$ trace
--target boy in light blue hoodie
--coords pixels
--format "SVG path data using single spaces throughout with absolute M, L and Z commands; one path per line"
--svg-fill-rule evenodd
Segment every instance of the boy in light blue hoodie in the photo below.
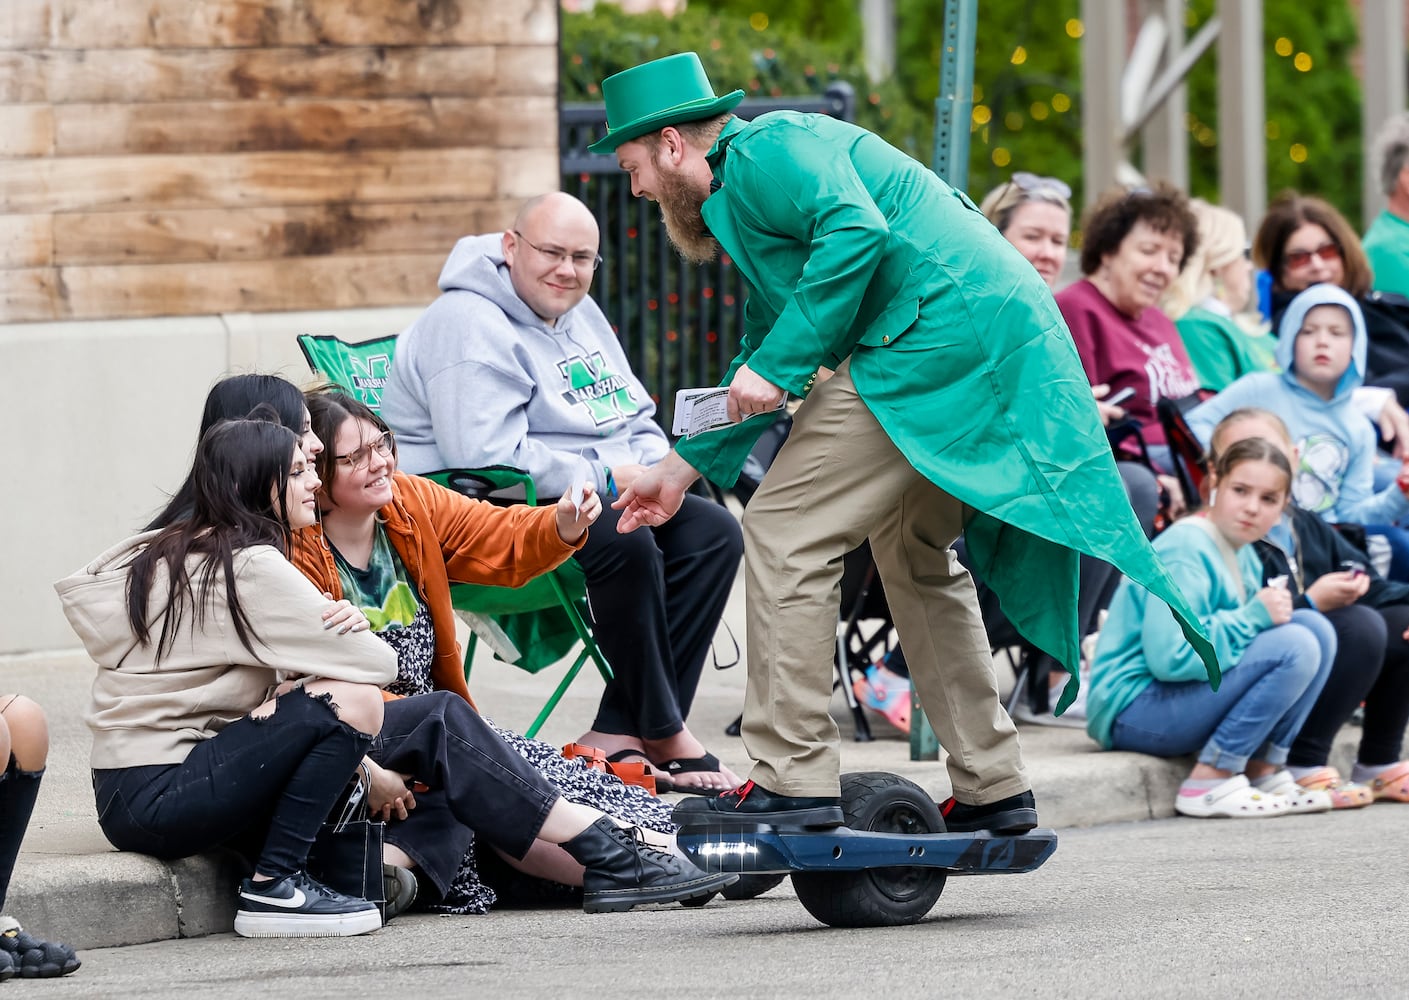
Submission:
M 1363 383 L 1367 350 L 1367 332 L 1357 301 L 1337 286 L 1321 283 L 1308 288 L 1291 301 L 1278 328 L 1277 360 L 1283 369 L 1281 373 L 1261 372 L 1244 376 L 1188 414 L 1189 426 L 1205 445 L 1218 422 L 1236 409 L 1256 406 L 1276 413 L 1287 426 L 1300 454 L 1292 489 L 1295 504 L 1337 524 L 1390 525 L 1409 514 L 1409 499 L 1394 482 L 1378 493 L 1373 490 L 1376 437 L 1370 422 L 1352 401 L 1352 393 Z

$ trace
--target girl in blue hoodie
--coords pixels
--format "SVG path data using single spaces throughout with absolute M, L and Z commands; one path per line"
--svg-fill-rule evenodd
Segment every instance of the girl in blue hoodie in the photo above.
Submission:
M 1285 767 L 1291 745 L 1323 687 L 1336 650 L 1335 633 L 1324 617 L 1313 610 L 1294 610 L 1286 587 L 1262 585 L 1262 563 L 1251 545 L 1279 521 L 1289 495 L 1293 471 L 1281 448 L 1257 437 L 1230 445 L 1211 472 L 1212 493 L 1205 514 L 1183 519 L 1156 538 L 1153 546 L 1192 605 L 1215 648 L 1224 672 L 1218 691 L 1209 689 L 1194 651 L 1181 641 L 1172 615 L 1140 587 L 1123 582 L 1114 599 L 1096 650 L 1088 699 L 1088 732 L 1105 748 L 1173 757 L 1197 752 L 1199 760 L 1179 789 L 1175 811 L 1194 817 L 1256 818 L 1332 808 L 1329 793 L 1302 789 Z
M 1354 298 L 1334 284 L 1313 285 L 1294 298 L 1281 319 L 1277 350 L 1281 373 L 1263 372 L 1246 375 L 1188 414 L 1190 427 L 1206 446 L 1216 425 L 1230 413 L 1249 406 L 1273 411 L 1288 427 L 1300 455 L 1291 490 L 1296 504 L 1334 523 L 1364 524 L 1368 534 L 1385 535 L 1393 548 L 1409 541 L 1395 523 L 1409 514 L 1409 499 L 1395 482 L 1376 493 L 1374 486 L 1376 440 L 1373 426 L 1351 397 L 1363 381 L 1368 339 L 1363 316 Z

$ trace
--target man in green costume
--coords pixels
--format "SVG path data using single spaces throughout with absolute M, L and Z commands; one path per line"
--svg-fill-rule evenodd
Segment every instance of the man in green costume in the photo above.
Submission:
M 842 554 L 869 538 L 917 692 L 947 755 L 954 796 L 941 807 L 952 831 L 1025 832 L 1038 822 L 1014 727 L 1001 706 L 994 666 L 971 579 L 950 548 L 962 532 L 975 566 L 1020 631 L 1073 672 L 1057 710 L 1075 697 L 1077 550 L 1105 559 L 1169 604 L 1217 683 L 1217 662 L 1192 613 L 1148 545 L 1129 506 L 1074 346 L 1046 284 L 968 200 L 915 161 L 859 127 L 821 116 L 778 111 L 746 123 L 730 114 L 743 92 L 717 97 L 694 52 L 642 64 L 603 81 L 609 131 L 591 149 L 615 152 L 637 195 L 659 202 L 672 243 L 690 260 L 727 253 L 749 286 L 743 344 L 726 377 L 733 426 L 683 441 L 619 498 L 620 531 L 669 519 L 698 475 L 730 485 L 785 392 L 804 397 L 790 435 L 745 512 L 749 676 L 742 732 L 755 765 L 746 784 L 717 798 L 680 804 L 676 820 L 693 826 L 751 822 L 806 828 L 839 825 L 839 733 L 828 712 Z

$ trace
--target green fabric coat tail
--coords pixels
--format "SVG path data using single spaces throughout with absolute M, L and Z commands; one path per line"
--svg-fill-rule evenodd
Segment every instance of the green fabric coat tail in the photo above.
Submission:
M 1131 510 L 1074 345 L 1046 284 L 967 199 L 918 163 L 863 129 L 822 116 L 780 112 L 728 124 L 708 156 L 718 188 L 703 205 L 704 221 L 750 286 L 743 342 L 723 385 L 741 363 L 787 391 L 805 397 L 820 366 L 835 367 L 848 356 L 856 389 L 897 447 L 921 474 L 974 510 L 965 538 L 976 569 L 1021 634 L 1062 662 L 1073 675 L 1056 707 L 1062 712 L 1076 696 L 1079 647 L 1076 610 L 1078 551 L 1103 559 L 1170 605 L 1216 688 L 1221 676 L 1214 652 L 1184 598 L 1147 542 Z M 753 443 L 772 418 L 759 417 L 678 444 L 680 455 L 716 483 L 732 485 Z

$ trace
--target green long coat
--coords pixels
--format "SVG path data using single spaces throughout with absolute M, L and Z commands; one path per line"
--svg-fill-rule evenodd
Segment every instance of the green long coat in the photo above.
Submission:
M 1217 661 L 1192 612 L 1144 537 L 1129 504 L 1074 345 L 1049 290 L 1034 270 L 963 195 L 872 133 L 824 116 L 778 111 L 748 123 L 732 118 L 708 155 L 716 183 L 703 208 L 704 221 L 749 285 L 743 344 L 724 383 L 741 363 L 795 395 L 807 395 L 819 365 L 835 367 L 848 356 L 857 391 L 902 453 L 926 478 L 976 511 L 965 531 L 976 571 L 998 596 L 1005 613 L 1024 636 L 1075 671 L 1079 660 L 1076 607 L 1078 550 L 1107 561 L 1170 605 L 1217 685 Z M 755 419 L 678 444 L 680 455 L 715 482 L 731 485 L 767 420 Z M 1077 691 L 1070 682 L 1057 707 L 1064 710 Z

